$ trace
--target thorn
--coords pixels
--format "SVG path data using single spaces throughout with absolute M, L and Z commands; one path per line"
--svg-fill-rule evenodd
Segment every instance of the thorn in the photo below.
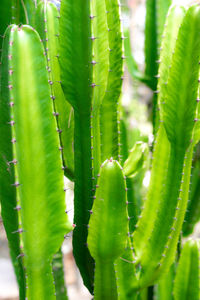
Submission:
M 13 120 L 7 123 L 10 124 L 8 125 L 14 126 L 15 122 Z
M 93 88 L 97 86 L 95 83 L 92 83 L 90 86 Z
M 19 257 L 24 257 L 26 255 L 24 253 L 20 253 L 16 258 L 17 259 L 21 258 Z
M 92 65 L 96 65 L 98 63 L 96 61 L 92 60 L 91 63 Z
M 11 143 L 14 143 L 12 144 L 16 143 L 16 139 L 14 137 L 11 141 Z
M 13 163 L 15 166 L 17 164 L 17 160 L 15 159 L 13 159 L 13 160 L 9 162 L 9 164 Z
M 19 205 L 15 207 L 14 210 L 18 210 L 17 211 L 21 210 L 21 205 L 20 207 Z
M 56 130 L 58 133 L 62 133 L 62 130 L 57 128 Z
M 92 36 L 89 38 L 93 41 L 98 38 L 95 38 L 97 37 Z
M 15 184 L 11 184 L 11 186 L 19 187 L 20 185 L 20 183 L 18 182 L 13 183 Z
M 13 232 L 12 233 L 12 234 L 19 233 L 23 233 L 25 231 L 21 228 L 19 228 L 19 229 Z

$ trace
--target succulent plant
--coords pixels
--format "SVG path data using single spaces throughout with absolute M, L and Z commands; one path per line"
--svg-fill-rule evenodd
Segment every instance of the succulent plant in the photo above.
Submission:
M 64 175 L 75 182 L 74 195 L 74 210 L 73 252 L 84 283 L 96 300 L 107 299 L 112 300 L 145 299 L 149 287 L 175 266 L 176 253 L 187 208 L 193 155 L 194 149 L 200 138 L 199 111 L 200 9 L 197 4 L 190 7 L 172 6 L 167 15 L 165 27 L 164 23 L 169 1 L 147 1 L 146 41 L 146 78 L 153 89 L 157 86 L 156 133 L 153 150 L 150 185 L 142 208 L 138 208 L 132 190 L 132 178 L 147 167 L 149 159 L 148 145 L 138 141 L 129 153 L 126 143 L 126 134 L 121 112 L 120 94 L 123 80 L 124 40 L 121 23 L 121 6 L 118 0 L 61 0 L 60 15 L 56 5 L 49 1 L 13 1 L 10 7 L 3 2 L 0 6 L 5 12 L 0 28 L 3 39 L 1 61 L 0 112 L 0 192 L 1 212 L 10 247 L 10 251 L 20 289 L 20 299 L 67 299 L 64 281 L 61 245 L 65 235 L 72 229 L 65 211 Z M 187 242 L 182 250 L 174 286 L 174 299 L 197 299 L 197 243 Z M 150 34 L 156 25 L 160 28 L 153 44 L 149 42 Z M 196 287 L 180 290 L 179 286 L 194 279 Z M 162 35 L 159 65 L 154 61 L 158 58 L 157 44 Z M 172 273 L 157 290 L 162 294 L 165 284 L 170 283 Z M 182 270 L 187 265 L 188 274 L 184 276 Z

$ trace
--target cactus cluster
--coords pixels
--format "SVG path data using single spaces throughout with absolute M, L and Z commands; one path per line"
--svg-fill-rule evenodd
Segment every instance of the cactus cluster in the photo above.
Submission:
M 189 240 L 180 248 L 181 234 L 188 235 L 200 216 L 195 210 L 199 196 L 198 159 L 193 161 L 193 154 L 200 139 L 199 107 L 200 5 L 170 7 L 170 1 L 147 0 L 146 35 L 146 68 L 144 77 L 135 67 L 133 74 L 154 89 L 154 138 L 152 158 L 149 158 L 149 146 L 139 140 L 129 153 L 126 138 L 126 129 L 120 97 L 123 79 L 125 55 L 130 55 L 130 46 L 122 30 L 121 17 L 121 5 L 119 0 L 62 0 L 60 9 L 51 1 L 9 0 L 7 5 L 4 0 L 0 6 L 3 16 L 0 26 L 2 41 L 0 76 L 0 191 L 1 213 L 9 244 L 10 252 L 19 286 L 20 300 L 29 299 L 38 300 L 67 299 L 64 279 L 61 247 L 64 237 L 72 228 L 65 211 L 64 175 L 74 182 L 74 210 L 73 253 L 85 285 L 96 300 L 118 300 L 147 299 L 149 287 L 154 285 L 155 299 L 199 299 L 199 242 Z M 138 208 L 133 194 L 132 185 L 137 174 L 149 168 L 149 160 L 151 176 L 146 199 Z M 193 174 L 192 187 L 194 200 L 189 202 L 190 179 Z M 130 56 L 127 60 L 129 66 L 136 66 Z M 183 225 L 185 217 L 189 222 Z M 160 54 L 156 48 L 160 44 Z

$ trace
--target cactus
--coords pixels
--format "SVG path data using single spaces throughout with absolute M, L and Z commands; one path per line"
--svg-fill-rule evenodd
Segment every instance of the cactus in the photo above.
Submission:
M 55 122 L 53 114 L 53 109 L 51 101 L 43 46 L 37 33 L 31 28 L 27 26 L 19 27 L 13 26 L 8 29 L 6 36 L 10 46 L 7 52 L 8 60 L 5 54 L 5 67 L 9 75 L 7 80 L 2 87 L 2 105 L 6 106 L 10 105 L 10 113 L 7 117 L 10 124 L 11 132 L 11 140 L 6 141 L 13 144 L 13 155 L 12 159 L 15 171 L 15 180 L 11 184 L 15 189 L 18 202 L 19 217 L 21 221 L 21 225 L 12 232 L 15 234 L 20 234 L 23 242 L 23 250 L 20 255 L 24 257 L 24 264 L 26 268 L 27 284 L 27 295 L 28 299 L 34 299 L 38 298 L 43 299 L 55 299 L 54 292 L 53 280 L 51 272 L 51 262 L 53 255 L 60 246 L 65 234 L 72 228 L 67 222 L 67 218 L 65 214 L 65 208 L 61 162 L 59 150 L 59 141 L 55 129 Z M 22 68 L 21 61 L 22 56 L 24 63 Z M 50 138 L 45 139 L 46 133 Z M 31 87 L 29 91 L 25 86 Z M 41 177 L 38 181 L 38 173 Z
M 199 163 L 198 159 L 194 165 L 194 169 L 192 171 L 191 187 L 190 200 L 188 201 L 188 205 L 182 230 L 183 232 L 183 236 L 187 236 L 192 233 L 195 225 L 199 220 L 200 216 L 199 208 L 200 210 L 199 199 L 200 195 L 199 184 Z
M 70 180 L 74 180 L 74 154 L 73 143 L 74 123 L 73 125 L 74 117 L 73 110 L 70 104 L 66 100 L 63 92 L 61 86 L 60 78 L 59 55 L 59 13 L 57 7 L 53 3 L 45 2 L 40 3 L 37 8 L 35 21 L 36 25 L 36 29 L 40 35 L 43 41 L 46 52 L 48 68 L 49 81 L 51 88 L 51 95 L 54 102 L 54 108 L 56 116 L 59 135 L 62 148 L 62 153 L 63 163 L 65 174 Z
M 8 59 L 8 53 L 9 37 L 7 36 L 4 40 L 4 51 L 2 55 L 1 76 L 1 95 L 0 108 L 1 112 L 0 119 L 0 134 L 1 138 L 0 151 L 0 170 L 1 168 L 0 177 L 0 190 L 1 208 L 1 212 L 5 228 L 9 243 L 10 251 L 17 278 L 19 285 L 19 291 L 21 299 L 25 299 L 25 276 L 21 256 L 20 243 L 20 239 L 18 234 L 13 234 L 19 226 L 18 205 L 16 195 L 16 190 L 13 184 L 15 181 L 14 165 L 16 161 L 13 158 L 13 150 L 11 142 L 12 138 L 11 126 L 12 124 L 10 120 L 11 108 L 7 103 L 9 95 L 9 89 L 7 88 L 8 82 L 8 78 L 9 74 L 7 69 Z M 6 105 L 5 106 L 2 99 L 3 97 L 3 93 L 6 101 Z M 3 87 L 5 87 L 3 92 Z
M 93 203 L 92 213 L 89 224 L 89 230 L 88 241 L 89 249 L 95 261 L 95 286 L 94 291 L 95 295 L 95 299 L 117 299 L 117 292 L 114 268 L 114 261 L 122 254 L 126 244 L 128 225 L 128 219 L 126 203 L 125 180 L 120 165 L 112 159 L 104 162 L 101 168 L 98 181 L 98 187 L 96 191 L 94 205 Z M 109 213 L 113 210 L 113 214 Z M 104 226 L 101 225 L 103 221 Z
M 199 243 L 191 240 L 189 240 L 184 245 L 182 250 L 181 255 L 177 269 L 174 285 L 173 293 L 174 297 L 175 300 L 184 299 L 189 299 L 198 300 L 199 298 Z
M 8 9 L 0 28 L 2 34 L 12 15 L 16 23 L 22 22 L 30 25 L 10 25 L 6 31 L 3 46 L 1 70 L 0 112 L 0 135 L 2 140 L 0 144 L 0 197 L 3 220 L 20 289 L 20 299 L 67 299 L 63 275 L 61 245 L 65 234 L 72 229 L 66 216 L 63 186 L 63 173 L 75 182 L 73 252 L 85 284 L 96 300 L 104 299 L 115 300 L 144 299 L 155 291 L 153 284 L 168 272 L 176 257 L 176 252 L 187 207 L 194 147 L 200 140 L 199 102 L 200 10 L 198 4 L 190 7 L 172 6 L 168 13 L 165 25 L 164 21 L 169 2 L 147 0 L 146 39 L 146 56 L 147 64 L 145 79 L 153 89 L 157 88 L 156 98 L 157 116 L 150 182 L 146 201 L 138 208 L 132 189 L 136 174 L 148 167 L 149 154 L 147 145 L 137 142 L 128 155 L 124 120 L 120 120 L 121 105 L 119 100 L 123 78 L 124 40 L 120 19 L 120 3 L 116 0 L 69 1 L 62 0 L 60 16 L 55 5 L 46 0 L 42 2 L 29 0 L 17 3 L 15 13 Z M 174 287 L 174 299 L 197 299 L 197 245 L 187 242 L 182 251 Z M 185 282 L 190 282 L 194 277 L 195 287 L 182 290 L 178 287 Z M 166 283 L 171 284 L 173 275 L 159 284 L 161 294 Z M 162 34 L 159 65 L 154 61 L 158 59 L 157 45 Z M 149 47 L 150 32 L 153 33 L 154 43 Z M 187 266 L 188 276 L 182 276 L 183 266 Z
M 127 66 L 130 73 L 133 78 L 138 80 L 144 83 L 151 89 L 155 92 L 152 98 L 152 121 L 154 129 L 154 134 L 157 130 L 157 108 L 158 110 L 156 87 L 157 89 L 157 76 L 160 51 L 162 47 L 160 48 L 167 13 L 172 1 L 170 0 L 146 0 L 146 8 L 145 31 L 145 47 L 144 51 L 145 57 L 145 69 L 144 73 L 141 72 L 132 54 L 130 39 L 130 33 L 128 29 L 126 30 L 125 35 L 126 38 L 125 43 L 125 53 Z

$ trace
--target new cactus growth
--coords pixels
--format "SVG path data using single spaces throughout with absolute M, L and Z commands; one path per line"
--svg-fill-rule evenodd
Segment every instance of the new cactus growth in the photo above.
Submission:
M 200 140 L 199 104 L 200 12 L 199 4 L 188 7 L 172 6 L 167 14 L 170 1 L 147 1 L 146 36 L 146 70 L 142 80 L 152 88 L 157 89 L 155 101 L 157 109 L 150 182 L 146 199 L 141 208 L 137 206 L 131 184 L 141 171 L 148 168 L 149 154 L 147 143 L 137 142 L 129 153 L 126 138 L 125 121 L 120 119 L 122 108 L 119 100 L 123 78 L 123 62 L 125 58 L 123 46 L 124 37 L 122 31 L 120 11 L 121 6 L 118 0 L 61 0 L 60 15 L 56 6 L 48 1 L 12 1 L 14 10 L 1 4 L 6 13 L 0 24 L 0 32 L 4 36 L 1 61 L 0 116 L 0 192 L 1 212 L 20 289 L 20 300 L 29 299 L 38 300 L 67 299 L 63 276 L 61 245 L 65 234 L 71 230 L 65 210 L 64 174 L 75 182 L 74 197 L 74 217 L 73 250 L 76 262 L 85 284 L 96 300 L 121 300 L 144 299 L 150 287 L 171 269 L 169 275 L 158 284 L 157 300 L 162 294 L 167 284 L 172 291 L 172 280 L 176 266 L 176 252 L 187 207 L 194 147 Z M 173 292 L 175 299 L 199 299 L 198 264 L 198 246 L 196 242 L 186 242 L 180 256 Z M 194 217 L 194 200 L 187 220 Z M 11 20 L 17 25 L 10 25 L 4 33 Z M 154 43 L 150 43 L 152 31 Z M 183 275 L 183 267 L 188 273 Z M 151 293 L 157 289 L 150 288 Z M 157 50 L 158 43 L 162 47 Z
M 97 180 L 98 187 L 96 191 L 94 203 L 92 209 L 92 213 L 89 224 L 89 230 L 88 241 L 89 249 L 95 261 L 95 288 L 94 286 L 95 299 L 117 299 L 117 294 L 116 281 L 114 269 L 114 261 L 122 254 L 127 242 L 128 219 L 126 201 L 125 180 L 120 166 L 117 161 L 113 161 L 112 158 L 109 160 L 104 162 L 101 167 L 98 182 Z

